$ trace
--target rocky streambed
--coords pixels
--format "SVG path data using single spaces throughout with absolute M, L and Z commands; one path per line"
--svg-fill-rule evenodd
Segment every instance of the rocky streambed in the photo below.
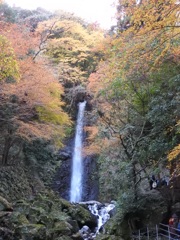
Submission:
M 92 214 L 90 210 L 89 212 L 88 205 L 90 204 L 92 209 L 93 202 L 86 204 L 87 203 L 72 204 L 56 195 L 52 192 L 43 192 L 45 193 L 40 193 L 30 199 L 23 200 L 19 200 L 13 203 L 9 203 L 4 197 L 0 197 L 0 240 L 21 240 L 19 239 L 28 240 L 72 240 L 70 239 L 79 240 L 88 239 L 88 240 L 96 238 L 94 233 L 95 233 L 101 229 L 97 229 L 98 223 L 98 219 L 97 214 L 103 205 L 98 203 L 95 208 L 96 214 Z M 103 238 L 97 238 L 100 239 L 105 239 Z

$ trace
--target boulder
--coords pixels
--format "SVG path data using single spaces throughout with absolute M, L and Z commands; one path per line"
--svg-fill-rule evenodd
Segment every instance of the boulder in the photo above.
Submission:
M 25 224 L 18 226 L 15 230 L 15 234 L 18 236 L 20 236 L 20 239 L 26 239 L 24 240 L 29 239 L 34 240 L 39 239 L 37 240 L 42 240 L 46 239 L 46 227 L 44 225 L 40 224 Z
M 59 159 L 64 161 L 68 159 L 71 159 L 72 155 L 71 151 L 69 150 L 64 151 L 66 150 L 62 151 L 60 151 L 59 154 Z
M 20 200 L 16 202 L 15 201 L 14 207 L 13 205 L 14 211 L 24 213 L 29 214 L 29 203 L 24 200 Z
M 65 221 L 60 221 L 56 223 L 55 224 L 52 230 L 51 230 L 53 234 L 53 237 L 58 237 L 60 234 L 60 236 L 63 235 L 70 236 L 72 232 L 73 227 L 67 222 Z
M 0 196 L 0 211 L 12 211 L 13 210 L 12 205 L 11 203 L 10 203 L 4 198 Z
M 72 239 L 75 240 L 83 240 L 85 238 L 82 237 L 80 232 L 76 232 L 78 233 L 72 235 Z
M 72 204 L 69 202 L 63 199 L 61 199 L 61 204 L 63 212 L 64 212 L 74 220 L 77 221 L 79 228 L 80 228 L 85 225 L 90 226 L 88 227 L 93 228 L 97 226 L 97 220 L 95 216 L 88 210 L 86 205 Z
M 9 229 L 5 227 L 0 227 L 0 240 L 14 240 L 13 233 L 14 232 Z
M 79 231 L 79 227 L 77 221 L 75 220 L 71 220 L 71 219 L 67 221 L 72 227 L 72 231 L 73 233 L 77 233 Z
M 95 239 L 98 240 L 122 240 L 124 239 L 118 236 L 110 235 L 103 235 L 99 234 L 101 235 L 97 235 Z
M 21 225 L 21 226 L 25 224 L 29 224 L 29 222 L 25 214 L 18 212 L 13 212 L 11 215 L 11 223 L 14 225 Z
M 84 226 L 85 225 L 86 225 L 91 229 L 97 226 L 97 219 L 90 211 L 83 207 L 77 204 L 73 205 L 75 206 L 71 206 L 68 211 L 67 214 L 71 216 L 71 217 L 77 221 L 80 228 Z
M 79 231 L 82 226 L 87 225 L 91 229 L 95 229 L 97 222 L 96 217 L 87 210 L 85 206 L 81 206 L 78 204 L 72 204 L 65 200 L 60 198 L 52 193 L 42 193 L 35 196 L 31 199 L 21 200 L 18 201 L 13 204 L 13 211 L 0 211 L 0 226 L 2 222 L 3 224 L 0 230 L 0 237 L 3 236 L 3 240 L 12 240 L 16 239 L 33 240 L 43 240 L 47 239 L 56 240 L 67 240 L 72 239 L 77 240 L 81 240 L 83 239 Z M 11 205 L 7 201 L 3 199 L 2 204 L 3 207 L 0 209 L 11 209 Z

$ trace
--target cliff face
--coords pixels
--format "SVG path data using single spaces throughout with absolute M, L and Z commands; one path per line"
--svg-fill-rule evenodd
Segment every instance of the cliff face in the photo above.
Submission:
M 58 192 L 59 195 L 69 201 L 70 191 L 71 174 L 72 166 L 72 162 L 74 147 L 74 134 L 64 142 L 64 146 L 58 153 L 58 158 L 61 159 L 61 164 L 55 175 L 52 183 L 52 187 L 54 191 Z M 82 197 L 82 201 L 94 200 L 98 199 L 98 171 L 97 160 L 96 156 L 92 155 L 87 155 L 83 154 L 83 161 L 82 192 L 83 190 Z M 92 106 L 91 105 L 87 95 L 84 95 L 84 91 L 81 95 L 81 92 L 75 99 L 80 101 L 87 100 L 86 106 L 84 122 L 84 126 L 88 126 L 92 124 L 91 113 Z M 88 145 L 87 135 L 85 131 L 83 133 L 83 147 Z M 76 122 L 77 110 L 76 110 L 78 102 L 77 101 L 74 109 L 71 113 L 75 114 L 74 119 L 75 117 L 75 124 Z
M 20 199 L 26 198 L 32 196 L 41 191 L 44 191 L 46 187 L 50 186 L 53 177 L 56 169 L 60 166 L 60 160 L 56 154 L 53 148 L 49 143 L 41 141 L 42 140 L 38 140 L 30 143 L 25 144 L 22 152 L 18 159 L 16 159 L 8 166 L 0 167 L 0 183 L 1 181 L 0 190 L 0 195 L 6 198 L 10 201 L 14 201 Z
M 35 174 L 32 170 L 32 169 L 28 168 L 23 162 L 19 162 L 18 164 L 10 166 L 0 168 L 0 180 L 1 184 L 0 189 L 0 196 L 4 197 L 10 201 L 14 201 L 18 199 L 26 198 L 30 196 L 35 194 L 35 192 L 42 191 L 45 189 L 43 182 L 40 180 L 39 176 Z

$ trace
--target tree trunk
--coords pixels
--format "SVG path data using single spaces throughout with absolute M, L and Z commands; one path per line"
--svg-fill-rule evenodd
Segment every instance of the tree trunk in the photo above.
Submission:
M 137 183 L 136 174 L 136 170 L 135 163 L 132 163 L 132 171 L 133 183 L 134 197 L 136 201 L 137 199 Z
M 6 166 L 8 162 L 8 158 L 10 147 L 11 149 L 11 144 L 12 138 L 9 136 L 8 135 L 5 139 L 4 147 L 2 157 L 2 163 L 3 167 L 5 164 Z

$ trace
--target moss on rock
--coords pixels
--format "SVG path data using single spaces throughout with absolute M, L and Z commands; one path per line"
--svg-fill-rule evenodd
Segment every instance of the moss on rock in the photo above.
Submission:
M 0 196 L 0 211 L 3 211 L 12 210 L 12 204 L 10 203 L 4 198 Z
M 7 234 L 13 237 L 12 239 L 44 240 L 71 239 L 82 239 L 80 235 L 77 234 L 79 230 L 83 224 L 87 224 L 95 226 L 96 222 L 88 210 L 77 204 L 72 204 L 63 199 L 61 199 L 57 196 L 51 192 L 45 192 L 34 196 L 34 199 L 29 199 L 16 201 L 13 205 L 13 211 L 7 214 L 3 214 L 0 220 L 0 224 L 3 223 L 5 228 L 4 229 L 4 235 Z
M 54 238 L 55 234 L 57 238 L 59 235 L 67 235 L 67 236 L 71 235 L 72 231 L 72 227 L 68 222 L 64 221 L 59 221 L 55 223 L 53 229 L 52 228 L 53 236 Z
M 15 230 L 15 234 L 19 235 L 21 238 L 25 239 L 38 240 L 42 240 L 46 239 L 46 227 L 44 225 L 40 224 L 25 224 L 18 226 Z

